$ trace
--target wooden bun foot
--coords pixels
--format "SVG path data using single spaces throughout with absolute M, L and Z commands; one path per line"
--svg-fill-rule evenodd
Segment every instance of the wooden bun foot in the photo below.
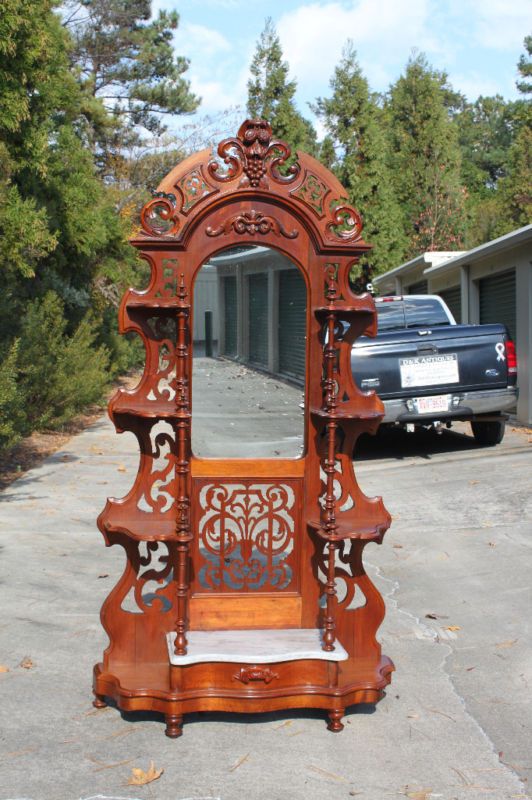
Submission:
M 343 730 L 344 726 L 341 720 L 344 713 L 344 709 L 336 709 L 328 712 L 329 719 L 328 730 L 335 732 L 339 732 Z
M 165 720 L 166 724 L 165 735 L 170 738 L 177 738 L 182 735 L 182 729 L 183 717 L 176 715 L 165 715 Z
M 100 709 L 107 707 L 107 704 L 103 695 L 96 694 L 92 704 L 95 708 Z

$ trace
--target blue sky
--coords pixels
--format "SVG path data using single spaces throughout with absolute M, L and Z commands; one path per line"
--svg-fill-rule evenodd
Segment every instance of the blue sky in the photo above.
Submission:
M 532 0 L 330 0 L 270 0 L 268 4 L 254 0 L 154 0 L 152 8 L 176 9 L 180 15 L 180 27 L 175 37 L 176 52 L 190 58 L 189 79 L 195 92 L 203 97 L 201 114 L 213 114 L 235 105 L 245 106 L 249 65 L 267 14 L 273 18 L 291 74 L 298 82 L 297 104 L 303 113 L 309 113 L 307 104 L 328 93 L 328 83 L 347 37 L 353 40 L 362 67 L 373 90 L 384 91 L 400 75 L 413 48 L 423 51 L 435 67 L 448 73 L 451 84 L 470 98 L 498 93 L 509 99 L 516 98 L 516 63 L 523 50 L 523 39 L 532 29 Z

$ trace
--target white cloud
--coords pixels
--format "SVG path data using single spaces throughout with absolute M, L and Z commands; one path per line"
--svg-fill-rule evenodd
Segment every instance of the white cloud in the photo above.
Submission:
M 177 49 L 198 61 L 205 55 L 212 56 L 224 52 L 230 52 L 232 48 L 230 43 L 222 34 L 215 30 L 201 25 L 182 21 L 175 35 L 174 40 Z
M 277 22 L 277 28 L 285 56 L 299 85 L 321 83 L 324 75 L 331 75 L 340 58 L 343 46 L 349 37 L 353 40 L 355 48 L 375 46 L 374 60 L 381 78 L 389 72 L 382 66 L 403 57 L 404 61 L 413 45 L 431 52 L 438 51 L 442 48 L 429 30 L 430 8 L 429 0 L 411 0 L 407 3 L 399 3 L 395 0 L 360 0 L 346 4 L 339 2 L 312 3 L 300 6 L 293 11 L 284 13 Z
M 517 52 L 521 49 L 524 37 L 529 33 L 532 26 L 532 8 L 530 0 L 471 0 L 472 10 L 472 18 L 476 23 L 473 32 L 475 40 L 485 47 L 506 51 L 511 50 Z

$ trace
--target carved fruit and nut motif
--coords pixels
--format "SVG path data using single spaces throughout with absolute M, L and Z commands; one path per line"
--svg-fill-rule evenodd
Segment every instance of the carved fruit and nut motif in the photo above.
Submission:
M 211 177 L 222 182 L 230 181 L 242 176 L 239 186 L 245 188 L 268 188 L 270 178 L 279 183 L 289 183 L 295 180 L 300 170 L 299 164 L 296 163 L 286 168 L 286 175 L 281 174 L 278 170 L 285 165 L 291 154 L 289 146 L 284 142 L 272 138 L 272 128 L 265 120 L 255 119 L 245 121 L 240 127 L 236 138 L 229 138 L 221 142 L 216 151 L 226 166 L 226 172 L 222 174 L 220 161 L 213 161 L 207 166 Z

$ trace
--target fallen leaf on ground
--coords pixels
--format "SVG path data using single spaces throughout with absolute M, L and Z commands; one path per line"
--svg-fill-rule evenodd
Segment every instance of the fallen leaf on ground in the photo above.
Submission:
M 127 470 L 127 468 L 122 464 L 118 466 L 117 471 L 122 472 L 126 472 Z
M 448 619 L 448 616 L 435 613 L 436 612 L 430 612 L 425 615 L 425 618 L 436 620 L 439 619 Z
M 278 730 L 289 726 L 293 724 L 293 720 L 286 720 L 286 721 L 279 725 L 275 727 L 275 730 Z
M 99 575 L 98 574 L 98 579 L 106 578 L 110 576 L 109 575 L 108 573 L 104 573 Z
M 400 549 L 404 548 L 403 547 L 403 545 L 399 544 L 392 544 L 393 548 Z
M 500 649 L 512 647 L 518 640 L 517 638 L 515 638 L 517 639 L 504 641 L 496 644 L 496 647 Z
M 160 778 L 164 771 L 164 769 L 156 769 L 153 761 L 151 761 L 147 772 L 139 768 L 132 768 L 132 773 L 127 785 L 141 786 L 146 785 Z
M 469 483 L 469 485 L 475 485 L 480 483 L 480 481 L 476 480 L 470 480 Z
M 349 782 L 345 778 L 336 774 L 323 769 L 317 766 L 313 765 L 308 765 L 308 769 L 337 782 L 345 783 Z
M 407 797 L 411 800 L 429 800 L 432 793 L 432 789 L 430 788 L 427 789 L 411 790 L 406 787 L 405 793 Z
M 455 625 L 449 625 L 451 626 L 446 626 L 446 628 L 445 629 L 452 632 L 456 631 L 461 630 L 461 626 Z
M 491 547 L 495 547 L 497 543 L 489 541 L 491 542 L 488 542 L 488 545 Z
M 475 667 L 473 666 L 466 668 L 466 671 L 471 671 L 475 669 Z
M 10 671 L 8 667 L 4 665 L 0 665 L 0 673 L 6 673 Z
M 249 759 L 249 753 L 247 753 L 247 754 L 241 757 L 229 768 L 229 772 L 232 772 L 239 768 L 239 767 Z
M 35 663 L 33 661 L 29 656 L 27 656 L 23 658 L 24 659 L 20 662 L 19 666 L 25 669 L 31 669 L 35 667 Z

